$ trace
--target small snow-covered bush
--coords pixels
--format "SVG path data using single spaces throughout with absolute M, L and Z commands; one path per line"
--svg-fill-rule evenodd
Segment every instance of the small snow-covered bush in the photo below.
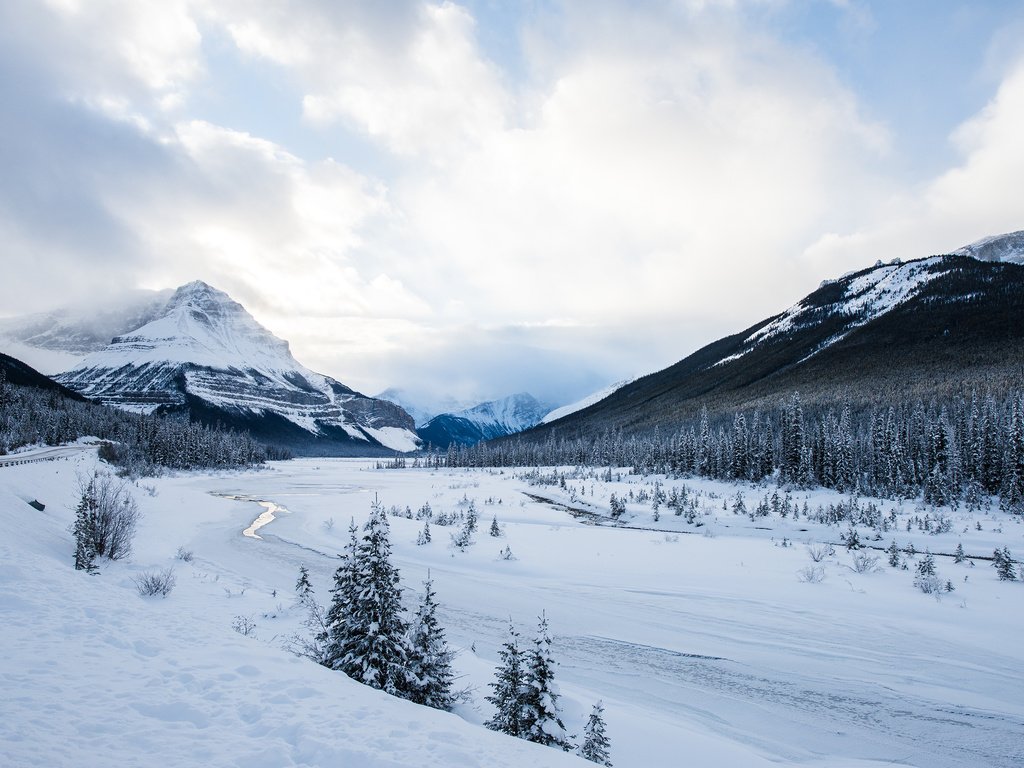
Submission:
M 144 572 L 133 579 L 140 596 L 146 597 L 159 595 L 165 597 L 170 593 L 176 584 L 176 578 L 171 567 L 158 572 Z
M 938 598 L 943 590 L 944 586 L 943 582 L 936 576 L 932 575 L 918 575 L 914 581 L 914 585 L 918 588 L 925 594 L 933 594 Z
M 817 563 L 834 554 L 834 549 L 831 544 L 821 543 L 811 543 L 806 546 L 808 554 L 813 561 Z
M 853 563 L 852 567 L 854 571 L 861 574 L 874 572 L 878 570 L 877 565 L 879 558 L 862 552 L 859 552 L 853 555 Z
M 821 566 L 807 566 L 798 570 L 797 575 L 798 581 L 805 583 L 819 583 L 825 579 L 825 569 Z
M 231 625 L 233 630 L 246 637 L 251 637 L 255 635 L 256 626 L 252 616 L 246 616 L 238 615 L 234 617 Z
M 188 563 L 193 562 L 194 558 L 194 554 L 192 550 L 188 550 L 181 546 L 179 546 L 175 556 L 179 560 Z

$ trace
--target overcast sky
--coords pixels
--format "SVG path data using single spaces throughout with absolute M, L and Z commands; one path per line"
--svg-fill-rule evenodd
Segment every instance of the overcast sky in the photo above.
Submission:
M 558 405 L 631 375 L 654 371 L 792 304 L 825 279 L 884 260 L 945 252 L 986 235 L 1024 228 L 1024 2 L 928 0 L 686 0 L 634 3 L 593 0 L 478 0 L 460 4 L 392 0 L 3 0 L 0 14 L 0 315 L 15 315 L 137 288 L 167 288 L 199 278 L 227 291 L 291 346 L 300 362 L 371 394 L 389 386 L 479 400 L 526 389 Z

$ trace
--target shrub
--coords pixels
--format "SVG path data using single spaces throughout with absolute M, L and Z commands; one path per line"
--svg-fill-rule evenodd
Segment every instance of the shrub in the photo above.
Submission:
M 193 562 L 194 558 L 194 554 L 192 550 L 187 550 L 183 547 L 179 546 L 179 547 L 175 556 L 178 560 L 188 563 Z
M 879 558 L 867 554 L 862 552 L 859 552 L 853 555 L 853 570 L 858 573 L 870 573 L 878 570 L 877 565 Z
M 816 563 L 822 562 L 825 558 L 834 554 L 834 549 L 831 544 L 817 543 L 807 544 L 806 549 L 811 559 Z
M 819 583 L 825 579 L 825 569 L 821 566 L 807 566 L 797 571 L 797 577 L 800 582 L 805 583 Z
M 146 597 L 159 595 L 165 597 L 171 592 L 176 583 L 176 579 L 172 567 L 158 572 L 144 572 L 137 577 L 133 578 L 140 596 Z
M 250 637 L 255 635 L 256 626 L 252 617 L 239 615 L 234 617 L 231 625 L 234 630 L 243 636 Z

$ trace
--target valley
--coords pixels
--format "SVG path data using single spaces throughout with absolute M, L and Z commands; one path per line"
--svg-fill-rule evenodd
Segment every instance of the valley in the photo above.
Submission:
M 840 539 L 847 528 L 772 515 L 754 520 L 731 509 L 738 493 L 754 508 L 761 496 L 787 496 L 798 509 L 843 502 L 833 491 L 806 491 L 629 473 L 553 468 L 537 476 L 527 470 L 383 469 L 373 460 L 307 459 L 270 463 L 264 470 L 140 479 L 135 491 L 144 515 L 131 562 L 106 564 L 97 578 L 71 570 L 67 524 L 74 499 L 74 477 L 96 459 L 79 458 L 6 468 L 0 473 L 4 558 L 21 576 L 5 580 L 0 598 L 12 629 L 36 627 L 41 637 L 61 634 L 61 616 L 36 602 L 48 583 L 87 607 L 82 622 L 104 636 L 112 600 L 148 617 L 143 624 L 176 627 L 165 639 L 127 617 L 116 622 L 119 643 L 81 646 L 111 670 L 146 662 L 202 666 L 184 686 L 172 683 L 174 705 L 130 715 L 159 754 L 176 742 L 182 717 L 197 724 L 217 763 L 257 750 L 276 755 L 277 765 L 299 764 L 309 745 L 287 724 L 307 705 L 288 691 L 306 685 L 331 702 L 339 717 L 368 696 L 381 715 L 362 738 L 360 766 L 388 731 L 415 721 L 421 737 L 450 728 L 448 715 L 408 706 L 293 656 L 281 646 L 302 626 L 290 592 L 300 565 L 306 565 L 318 597 L 326 602 L 337 555 L 345 545 L 349 520 L 361 524 L 375 498 L 389 511 L 394 557 L 410 605 L 429 570 L 441 605 L 440 617 L 453 647 L 459 687 L 471 691 L 455 712 L 481 739 L 447 764 L 479 764 L 494 739 L 529 746 L 479 727 L 487 715 L 486 695 L 509 617 L 527 639 L 542 611 L 551 622 L 565 724 L 576 734 L 592 701 L 603 700 L 616 766 L 674 766 L 683 752 L 697 764 L 847 766 L 899 764 L 916 766 L 1017 765 L 1024 736 L 1021 678 L 1019 583 L 998 581 L 987 557 L 995 547 L 1024 548 L 1024 525 L 998 509 L 946 511 L 955 523 L 948 533 L 906 532 L 904 523 L 925 514 L 916 502 L 876 502 L 900 521 L 890 536 L 920 552 L 950 553 L 960 542 L 969 557 L 963 564 L 938 556 L 938 572 L 956 591 L 926 596 L 913 585 L 916 556 L 904 556 L 910 571 L 887 567 L 884 552 L 870 571 L 859 574 Z M 37 669 L 17 708 L 2 713 L 6 729 L 32 736 L 44 711 L 63 711 L 62 742 L 85 748 L 74 730 L 113 704 L 104 698 L 73 712 L 47 692 L 56 682 L 39 662 L 16 651 L 3 674 L 8 685 L 24 679 L 22 669 Z M 245 746 L 213 695 L 225 685 L 256 714 L 272 687 L 279 725 L 268 730 L 244 727 Z M 694 524 L 663 506 L 656 521 L 649 501 L 629 501 L 617 525 L 609 516 L 609 497 L 652 494 L 656 483 L 666 490 L 684 487 L 698 506 Z M 138 598 L 129 578 L 143 569 L 174 567 L 178 585 L 166 599 Z M 471 504 L 481 520 L 472 545 L 460 552 L 450 541 Z M 13 510 L 31 490 L 48 502 L 46 514 L 28 519 Z M 116 680 L 122 697 L 142 703 L 149 697 L 143 677 Z M 242 533 L 264 510 L 248 498 L 288 509 L 248 537 Z M 90 673 L 63 667 L 61 687 L 76 691 Z M 417 546 L 424 504 L 432 508 L 432 542 Z M 533 746 L 530 762 L 558 765 L 558 752 Z M 253 635 L 241 638 L 230 626 L 240 616 L 252 620 Z M 343 746 L 321 732 L 320 761 Z M 817 583 L 800 580 L 809 565 L 823 569 Z M 216 681 L 247 666 L 255 671 L 224 684 Z M 195 554 L 191 563 L 173 559 L 178 546 Z M 809 549 L 832 543 L 816 564 Z M 212 643 L 230 650 L 227 656 L 197 646 Z M 487 533 L 492 518 L 499 522 L 500 538 Z M 861 539 L 873 545 L 873 530 L 860 528 Z M 31 765 L 58 758 L 43 751 Z M 588 510 L 576 519 L 564 507 Z M 139 658 L 139 647 L 159 651 Z M 498 556 L 507 546 L 515 559 Z

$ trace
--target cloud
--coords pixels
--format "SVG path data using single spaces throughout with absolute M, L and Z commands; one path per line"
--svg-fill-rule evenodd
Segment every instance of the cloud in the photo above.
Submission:
M 993 97 L 978 114 L 967 120 L 954 131 L 949 139 L 960 155 L 957 164 L 911 192 L 895 197 L 872 219 L 862 223 L 862 227 L 844 234 L 833 233 L 824 236 L 808 249 L 807 256 L 812 261 L 846 269 L 864 265 L 866 253 L 883 260 L 916 258 L 937 253 L 945 253 L 988 235 L 1024 229 L 1024 208 L 1017 190 L 1024 175 L 1024 140 L 1020 131 L 1024 121 L 1024 57 L 1020 57 L 1009 65 Z
M 954 135 L 960 162 L 935 178 L 910 187 L 890 170 L 901 142 L 819 52 L 781 41 L 764 20 L 787 10 L 782 0 L 663 2 L 636 6 L 597 1 L 523 7 L 515 20 L 516 62 L 485 47 L 497 32 L 463 5 L 406 0 L 354 4 L 312 0 L 168 0 L 162 3 L 56 0 L 0 6 L 1 131 L 0 230 L 13 271 L 0 290 L 7 311 L 21 312 L 118 288 L 173 286 L 199 277 L 227 290 L 291 345 L 299 360 L 373 393 L 391 384 L 485 399 L 524 389 L 557 402 L 673 362 L 710 340 L 741 329 L 798 299 L 822 280 L 886 255 L 916 256 L 1020 225 L 1014 188 L 1021 175 L 1024 69 L 1011 66 L 990 104 Z M 201 105 L 253 74 L 273 80 L 273 88 L 252 88 L 258 103 L 233 125 L 218 124 Z M 871 27 L 862 3 L 838 2 L 840 17 Z
M 390 151 L 416 160 L 448 158 L 502 126 L 509 106 L 496 69 L 481 55 L 474 36 L 475 21 L 467 10 L 452 3 L 386 3 L 386 22 L 381 8 L 372 11 L 330 3 L 251 4 L 222 8 L 216 12 L 242 52 L 267 59 L 293 71 L 304 91 L 303 107 L 306 118 L 319 125 L 342 121 L 385 145 Z

